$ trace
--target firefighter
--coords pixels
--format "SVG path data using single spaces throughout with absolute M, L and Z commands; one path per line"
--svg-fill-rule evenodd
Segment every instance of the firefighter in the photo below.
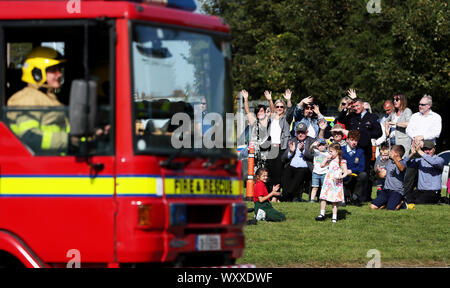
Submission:
M 7 105 L 12 108 L 27 108 L 27 111 L 15 111 L 8 112 L 8 117 L 12 131 L 26 144 L 34 151 L 59 151 L 62 153 L 67 150 L 70 130 L 69 121 L 66 114 L 62 111 L 48 111 L 30 110 L 45 107 L 63 107 L 63 105 L 57 98 L 55 91 L 61 87 L 62 73 L 62 65 L 65 61 L 57 51 L 51 48 L 45 47 L 35 47 L 27 57 L 22 68 L 22 80 L 28 84 L 25 88 L 17 92 L 8 100 Z

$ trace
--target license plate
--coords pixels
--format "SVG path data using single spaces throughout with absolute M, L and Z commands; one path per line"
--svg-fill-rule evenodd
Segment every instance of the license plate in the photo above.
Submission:
M 221 240 L 220 235 L 197 235 L 196 242 L 196 247 L 198 251 L 209 251 L 220 250 L 221 248 Z

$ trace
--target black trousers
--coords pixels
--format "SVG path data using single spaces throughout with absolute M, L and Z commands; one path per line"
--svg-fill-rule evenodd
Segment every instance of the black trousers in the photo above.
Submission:
M 410 193 L 406 199 L 407 203 L 424 204 L 437 204 L 439 201 L 441 197 L 441 191 L 439 190 L 415 190 L 411 193 Z
M 369 200 L 367 193 L 368 179 L 368 174 L 364 171 L 360 173 L 355 177 L 355 176 L 346 177 L 344 180 L 344 193 L 346 198 L 353 197 L 351 196 L 356 195 L 358 201 L 361 202 L 365 202 Z
M 408 203 L 414 203 L 410 201 L 408 201 L 409 198 L 415 199 L 415 196 L 411 194 L 417 193 L 413 191 L 415 187 L 416 187 L 418 179 L 418 169 L 416 168 L 409 167 L 406 169 L 404 181 L 405 196 L 406 198 Z
M 300 189 L 302 184 L 305 184 L 310 182 L 312 176 L 311 172 L 309 168 L 296 168 L 289 165 L 284 169 L 283 189 L 282 198 L 283 201 L 293 201 L 294 197 L 298 197 L 301 199 L 303 191 Z
M 364 170 L 367 174 L 367 181 L 366 186 L 364 189 L 364 194 L 366 195 L 363 195 L 362 199 L 364 199 L 363 202 L 370 201 L 372 201 L 372 189 L 373 183 L 370 176 L 371 175 L 371 171 L 373 168 L 373 164 L 371 160 L 373 151 L 372 150 L 372 146 L 368 146 L 370 147 L 364 149 L 365 165 L 365 170 Z
M 268 159 L 266 160 L 268 172 L 269 172 L 269 178 L 268 182 L 270 187 L 274 185 L 280 184 L 282 183 L 283 167 L 284 169 L 281 158 L 285 150 L 280 150 L 277 157 L 273 159 Z

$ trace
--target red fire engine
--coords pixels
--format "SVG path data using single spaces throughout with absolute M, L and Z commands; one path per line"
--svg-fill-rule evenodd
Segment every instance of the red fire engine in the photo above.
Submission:
M 238 163 L 233 149 L 216 146 L 194 145 L 192 133 L 199 123 L 193 117 L 192 130 L 186 129 L 179 133 L 179 124 L 172 120 L 177 113 L 193 116 L 196 108 L 202 106 L 221 116 L 233 112 L 230 74 L 229 27 L 218 18 L 194 13 L 195 4 L 190 1 L 111 1 L 0 1 L 0 94 L 1 104 L 0 139 L 0 266 L 51 267 L 68 267 L 68 263 L 81 263 L 81 267 L 132 267 L 153 264 L 176 266 L 192 266 L 231 265 L 244 253 L 244 227 L 247 211 L 243 198 Z M 12 105 L 10 99 L 29 85 L 47 95 L 55 95 L 63 105 L 46 107 L 27 105 Z M 43 51 L 56 51 L 61 57 L 57 66 L 62 75 L 60 87 L 54 89 L 39 82 L 48 71 L 38 65 L 49 65 L 47 58 L 31 58 L 37 47 Z M 46 122 L 51 116 L 70 122 L 65 128 Z M 56 138 L 56 132 L 66 143 L 53 147 Z M 26 73 L 30 82 L 21 81 Z

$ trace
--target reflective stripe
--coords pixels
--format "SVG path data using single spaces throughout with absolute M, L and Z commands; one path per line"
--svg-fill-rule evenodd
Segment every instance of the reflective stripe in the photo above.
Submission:
M 108 175 L 92 178 L 91 176 L 49 175 L 34 176 L 28 175 L 2 175 L 2 180 L 0 184 L 0 197 L 5 196 L 111 196 L 115 194 L 126 197 L 135 196 L 162 197 L 165 188 L 167 197 L 192 197 L 235 198 L 241 196 L 241 181 L 235 178 L 198 178 L 194 177 L 190 178 L 178 177 L 173 178 L 169 177 L 164 179 L 159 175 L 147 176 L 132 176 L 117 175 L 116 179 L 112 176 Z
M 20 135 L 31 129 L 35 128 L 39 128 L 39 122 L 35 120 L 27 120 L 17 124 L 14 132 Z
M 41 128 L 42 131 L 47 132 L 61 132 L 61 127 L 57 125 L 42 125 Z
M 12 131 L 16 134 L 19 134 L 19 129 L 17 125 L 15 124 L 10 124 L 10 127 Z
M 114 195 L 114 176 L 103 176 L 93 178 L 89 176 L 56 176 L 46 175 L 35 177 L 26 175 L 20 176 L 2 176 L 0 196 L 110 196 Z
M 51 145 L 52 137 L 53 132 L 49 131 L 43 131 L 42 139 L 41 148 L 45 150 L 46 149 L 50 149 Z

